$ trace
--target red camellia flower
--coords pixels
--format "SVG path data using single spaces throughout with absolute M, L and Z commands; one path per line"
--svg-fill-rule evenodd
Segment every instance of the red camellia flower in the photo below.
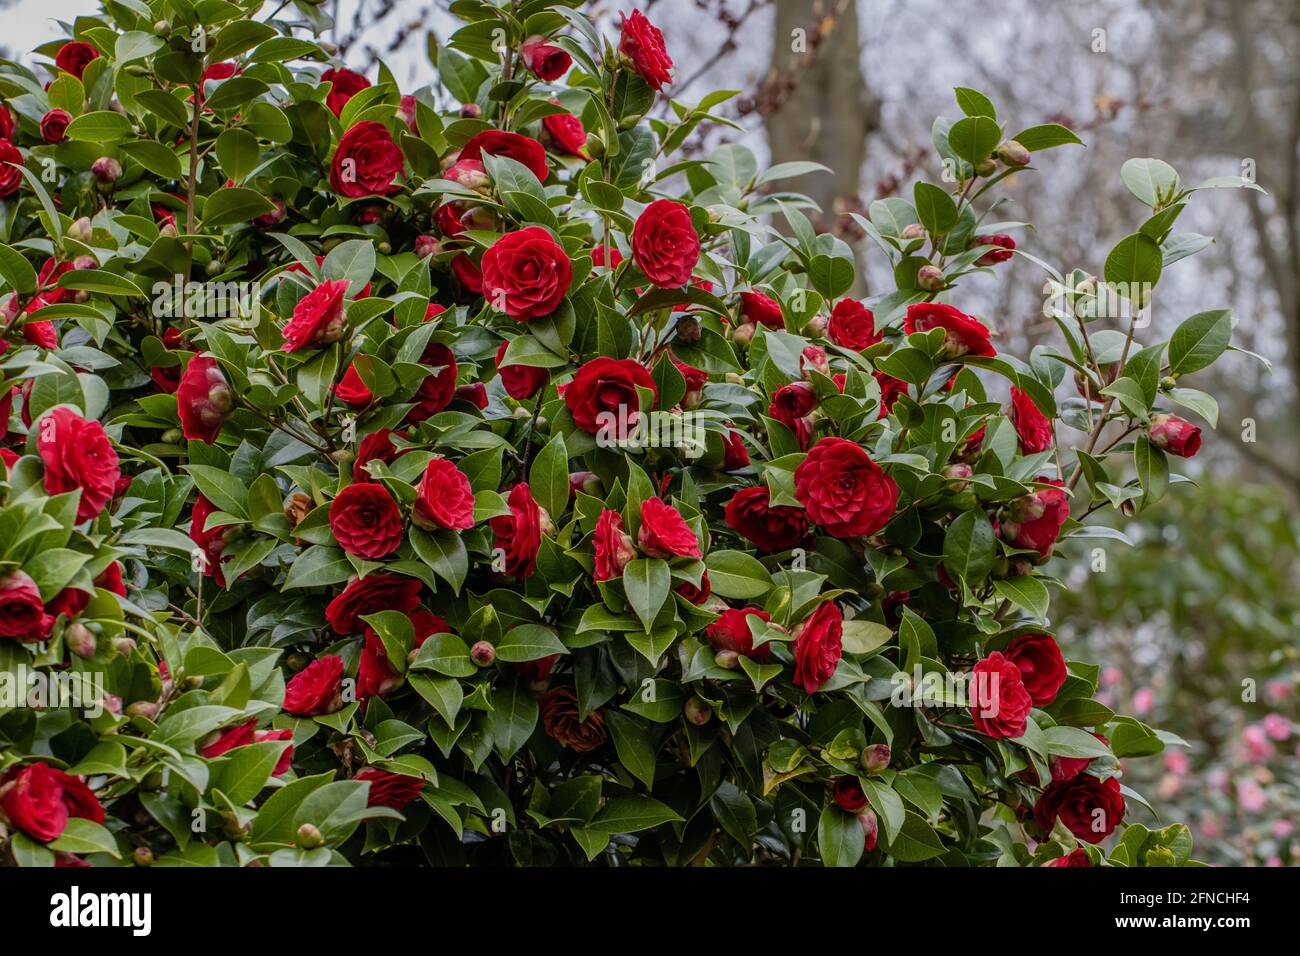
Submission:
M 880 372 L 872 372 L 874 377 L 881 391 L 879 418 L 887 417 L 898 397 L 907 394 L 908 386 L 906 382 Z
M 84 818 L 100 825 L 105 821 L 105 813 L 94 794 L 81 779 L 43 762 L 35 762 L 25 766 L 13 765 L 0 778 L 0 807 L 11 826 L 36 841 L 47 843 L 62 835 L 70 817 Z
M 605 259 L 606 247 L 603 243 L 598 243 L 593 249 L 591 253 L 591 258 L 594 266 L 603 267 L 606 265 Z M 615 269 L 623 260 L 623 256 L 619 249 L 611 244 L 609 247 L 610 259 L 610 268 Z
M 45 609 L 53 618 L 57 618 L 60 613 L 70 618 L 77 616 L 85 609 L 92 595 L 80 589 L 69 587 L 63 589 L 47 603 Z M 115 561 L 93 580 L 94 587 L 105 589 L 124 597 L 128 594 L 123 580 L 121 565 Z M 4 601 L 2 595 L 4 586 L 0 583 L 0 601 Z
M 985 246 L 992 247 L 975 261 L 976 266 L 989 266 L 1009 260 L 1016 245 L 1013 238 L 1004 234 L 992 234 L 988 235 L 977 235 L 971 241 L 971 246 Z
M 795 435 L 801 449 L 806 449 L 812 433 L 812 424 L 811 414 L 817 404 L 817 395 L 811 384 L 802 381 L 782 385 L 773 395 L 768 412 L 769 416 L 787 426 Z
M 945 332 L 945 341 L 942 355 L 947 358 L 957 358 L 965 355 L 982 356 L 993 356 L 997 353 L 990 341 L 990 331 L 982 323 L 948 304 L 933 302 L 924 302 L 908 306 L 903 328 L 908 335 L 918 332 L 927 332 L 935 328 L 942 328 Z
M 22 571 L 13 571 L 0 580 L 0 638 L 7 638 L 29 643 L 43 640 L 47 638 L 55 622 L 55 616 L 47 613 L 36 583 L 30 576 Z
M 358 482 L 375 480 L 366 469 L 367 462 L 378 460 L 390 465 L 399 455 L 398 450 L 391 440 L 392 431 L 388 429 L 380 429 L 363 437 L 359 443 L 356 460 L 353 469 L 353 480 Z
M 329 713 L 339 709 L 341 705 L 341 679 L 344 667 L 343 659 L 336 655 L 325 655 L 312 662 L 292 677 L 286 684 L 283 706 L 284 711 L 290 714 L 303 717 Z
M 346 318 L 344 298 L 349 285 L 348 280 L 324 280 L 296 304 L 291 317 L 282 330 L 285 352 L 292 352 L 307 348 L 320 348 L 340 340 L 346 332 Z
M 358 665 L 357 694 L 359 700 L 364 700 L 371 696 L 382 696 L 401 684 L 401 677 L 390 662 L 384 644 L 374 630 L 367 626 Z M 451 632 L 447 622 L 439 615 L 420 609 L 408 615 L 414 634 L 414 647 L 418 649 L 433 634 Z
M 436 342 L 428 345 L 421 358 L 421 364 L 436 368 L 434 373 L 426 376 L 421 382 L 413 399 L 415 405 L 406 416 L 406 423 L 415 425 L 446 409 L 454 395 L 458 367 L 453 354 L 447 346 Z
M 5 198 L 17 192 L 22 182 L 22 175 L 14 164 L 22 165 L 24 160 L 22 154 L 17 147 L 7 139 L 0 139 L 0 199 Z
M 1073 758 L 1058 755 L 1051 755 L 1048 761 L 1051 779 L 1056 782 L 1060 782 L 1068 780 L 1087 770 L 1093 761 L 1093 757 Z M 1107 738 L 1094 732 L 1091 735 L 1104 744 L 1108 744 Z
M 339 117 L 348 101 L 357 93 L 371 86 L 370 81 L 363 76 L 346 68 L 336 69 L 331 68 L 324 71 L 321 76 L 321 82 L 330 82 L 331 89 L 326 98 L 326 105 L 335 116 Z
M 13 140 L 15 128 L 13 114 L 7 103 L 0 101 L 0 139 Z
M 77 522 L 85 521 L 98 516 L 111 501 L 116 483 L 121 475 L 118 458 L 101 424 L 97 421 L 86 420 L 69 408 L 60 406 L 43 416 L 38 425 L 37 451 L 44 464 L 44 488 L 53 496 L 80 489 L 81 495 L 77 513 Z
M 473 294 L 481 294 L 483 287 L 483 277 L 479 267 L 470 256 L 464 253 L 460 253 L 452 259 L 451 264 L 452 273 L 464 289 Z
M 1050 861 L 1043 866 L 1047 867 L 1060 868 L 1090 867 L 1091 863 L 1086 851 L 1081 848 L 1077 848 L 1065 855 Z
M 530 170 L 540 182 L 545 182 L 549 173 L 544 147 L 537 141 L 527 136 L 517 133 L 493 129 L 478 133 L 468 141 L 459 153 L 459 160 L 481 160 L 482 154 L 507 157 L 520 163 Z
M 466 530 L 474 526 L 474 494 L 468 477 L 450 460 L 443 458 L 435 458 L 429 461 L 420 483 L 412 513 L 412 522 L 427 530 L 447 529 Z
M 1060 480 L 1039 476 L 1036 481 L 1050 486 L 1015 501 L 1004 512 L 998 528 L 1005 539 L 1016 547 L 1038 551 L 1044 557 L 1048 557 L 1063 525 L 1069 516 L 1069 502 L 1063 489 L 1064 483 Z
M 842 438 L 829 437 L 819 440 L 795 471 L 795 497 L 805 508 L 810 519 L 833 537 L 846 538 L 870 535 L 883 528 L 892 516 L 899 497 L 899 487 L 857 444 Z
M 375 121 L 363 121 L 354 125 L 342 135 L 330 165 L 330 184 L 335 193 L 346 199 L 391 195 L 402 188 L 394 180 L 402 173 L 405 158 L 385 126 Z
M 55 144 L 62 142 L 66 137 L 66 130 L 72 119 L 71 115 L 65 110 L 55 108 L 45 113 L 40 122 L 40 130 L 42 137 L 46 143 Z
M 632 254 L 634 261 L 653 285 L 663 288 L 681 287 L 691 280 L 693 271 L 700 257 L 700 241 L 692 222 L 689 209 L 683 203 L 661 198 L 648 205 L 635 222 L 632 238 Z
M 80 79 L 87 65 L 99 56 L 99 52 L 88 43 L 77 41 L 71 41 L 62 46 L 55 58 L 55 63 L 58 68 L 67 72 Z
M 523 365 L 503 365 L 502 360 L 510 343 L 503 341 L 498 348 L 495 359 L 503 386 L 510 397 L 520 401 L 530 399 L 549 382 L 549 372 L 545 368 Z
M 839 808 L 847 812 L 856 814 L 867 808 L 869 802 L 858 778 L 852 775 L 841 775 L 834 780 L 832 787 L 832 799 Z
M 1045 707 L 1053 701 L 1067 677 L 1067 668 L 1059 647 L 1055 639 L 1045 634 L 1026 634 L 1014 639 L 1005 649 L 1004 654 L 1019 669 L 1022 681 L 1035 707 Z
M 384 610 L 395 610 L 409 614 L 419 606 L 419 597 L 422 585 L 418 579 L 390 572 L 378 571 L 350 581 L 345 590 L 328 604 L 325 612 L 326 618 L 336 633 L 344 635 L 359 633 L 362 623 L 360 617 Z
M 630 16 L 623 14 L 618 51 L 631 62 L 633 68 L 651 88 L 657 91 L 667 84 L 671 84 L 673 63 L 666 50 L 662 32 L 656 27 L 639 11 L 634 10 Z
M 642 551 L 650 557 L 668 558 L 673 556 L 700 557 L 701 553 L 698 538 L 677 509 L 665 503 L 656 496 L 642 501 L 641 512 L 641 524 L 638 534 L 638 543 Z
M 572 281 L 572 268 L 568 256 L 545 228 L 537 225 L 503 235 L 483 254 L 481 267 L 483 291 L 490 304 L 512 318 L 522 321 L 547 316 L 554 312 L 566 294 Z
M 741 304 L 741 313 L 746 321 L 760 324 L 768 328 L 779 329 L 784 329 L 784 320 L 779 302 L 764 293 L 753 291 L 739 293 Z
M 341 379 L 334 387 L 335 394 L 338 399 L 353 408 L 365 408 L 373 399 L 373 395 L 365 384 L 357 370 L 354 362 L 350 364 Z
M 1177 416 L 1166 414 L 1161 414 L 1153 417 L 1148 433 L 1148 437 L 1152 444 L 1176 456 L 1186 458 L 1194 456 L 1199 450 L 1201 443 L 1201 432 L 1200 428 Z
M 223 423 L 234 406 L 229 385 L 216 360 L 209 355 L 196 355 L 188 364 L 178 386 L 177 394 L 178 410 L 185 438 L 212 445 L 220 433 Z
M 614 437 L 625 436 L 628 429 L 635 424 L 639 413 L 638 387 L 650 390 L 657 402 L 658 392 L 654 381 L 644 366 L 632 359 L 617 359 L 601 356 L 586 362 L 579 370 L 564 392 L 564 401 L 578 427 L 592 434 L 614 430 Z
M 834 601 L 827 600 L 820 603 L 812 615 L 796 629 L 793 648 L 795 660 L 794 683 L 810 694 L 814 693 L 832 677 L 842 656 L 842 613 Z
M 790 506 L 771 506 L 770 491 L 765 485 L 739 490 L 728 503 L 725 509 L 725 518 L 727 525 L 755 545 L 760 551 L 775 552 L 797 547 L 807 539 L 809 532 L 808 516 L 804 510 Z
M 559 113 L 543 117 L 541 121 L 544 137 L 556 151 L 589 160 L 586 148 L 587 133 L 580 119 L 571 113 Z
M 568 70 L 572 62 L 571 56 L 561 48 L 550 43 L 546 38 L 534 35 L 527 38 L 521 46 L 520 53 L 526 67 L 541 79 L 548 82 L 558 79 Z
M 1023 453 L 1030 454 L 1046 451 L 1051 447 L 1053 437 L 1052 422 L 1043 415 L 1029 395 L 1013 385 L 1011 391 L 1011 406 L 1010 417 L 1019 438 L 1019 444 Z
M 728 429 L 724 436 L 724 470 L 729 472 L 747 467 L 750 463 L 750 457 L 741 434 L 733 429 Z
M 602 745 L 609 738 L 601 711 L 597 709 L 580 721 L 576 694 L 572 687 L 558 686 L 546 692 L 540 700 L 540 718 L 544 731 L 559 743 L 578 752 L 588 752 Z
M 876 331 L 873 312 L 858 301 L 845 298 L 836 303 L 829 318 L 826 331 L 831 341 L 842 347 L 860 351 L 883 341 L 883 333 Z
M 203 495 L 199 493 L 191 513 L 190 538 L 202 553 L 204 557 L 201 572 L 205 577 L 213 577 L 219 586 L 224 588 L 226 583 L 220 566 L 223 559 L 223 552 L 225 545 L 225 529 L 219 528 L 207 529 L 207 520 L 217 509 Z
M 594 534 L 595 561 L 594 580 L 598 582 L 621 577 L 624 568 L 636 555 L 635 545 L 631 537 L 626 533 L 621 516 L 618 512 L 610 509 L 603 509 L 598 518 Z
M 236 748 L 254 743 L 254 735 L 257 722 L 257 718 L 252 718 L 246 722 L 225 729 L 219 732 L 215 739 L 200 748 L 200 755 L 206 759 L 214 759 Z
M 395 773 L 377 768 L 368 767 L 354 776 L 352 780 L 369 782 L 368 807 L 382 806 L 400 811 L 418 798 L 424 787 L 423 778 Z
M 674 593 L 678 594 L 695 606 L 701 605 L 709 598 L 712 589 L 707 570 L 702 572 L 700 585 L 698 587 L 688 581 L 683 582 L 673 588 Z
M 1058 818 L 1076 838 L 1091 844 L 1101 843 L 1122 822 L 1125 814 L 1125 804 L 1118 779 L 1111 777 L 1104 781 L 1084 772 L 1067 781 L 1049 784 L 1033 807 L 1034 820 L 1044 832 L 1051 832 Z
M 376 481 L 349 484 L 332 501 L 329 512 L 331 529 L 341 548 L 346 552 L 368 559 L 382 558 L 397 550 L 403 539 L 403 524 L 401 512 L 388 490 Z
M 771 656 L 771 642 L 762 644 L 755 648 L 753 644 L 753 637 L 748 621 L 751 616 L 766 623 L 771 620 L 769 613 L 757 608 L 748 607 L 739 609 L 727 608 L 707 629 L 707 636 L 714 653 L 729 651 L 759 661 L 768 661 Z
M 1000 652 L 994 652 L 973 666 L 968 692 L 972 721 L 977 731 L 993 738 L 1015 738 L 1024 734 L 1033 702 L 1022 681 L 1020 669 Z
M 495 546 L 505 553 L 505 572 L 520 579 L 531 576 L 535 569 L 536 559 L 541 540 L 541 510 L 532 496 L 528 484 L 522 482 L 515 485 L 506 500 L 511 514 L 496 516 L 489 521 L 495 537 Z

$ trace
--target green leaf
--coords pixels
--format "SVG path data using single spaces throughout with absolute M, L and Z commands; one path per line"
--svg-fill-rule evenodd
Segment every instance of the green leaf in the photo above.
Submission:
M 634 796 L 622 796 L 610 799 L 589 824 L 588 829 L 610 834 L 620 834 L 637 832 L 682 819 L 680 815 L 663 803 L 650 797 Z
M 37 273 L 30 263 L 18 252 L 9 246 L 0 244 L 0 274 L 12 289 L 18 292 L 26 294 L 34 291 L 37 283 Z
M 1169 342 L 1169 372 L 1174 375 L 1183 375 L 1205 368 L 1214 362 L 1229 345 L 1232 331 L 1231 310 L 1223 309 L 1198 313 L 1183 321 L 1175 331 Z
M 995 540 L 991 524 L 983 510 L 962 512 L 949 526 L 946 532 L 943 546 L 944 566 L 949 574 L 972 585 L 976 584 L 984 579 L 992 568 L 995 555 Z
M 103 852 L 120 859 L 120 852 L 111 833 L 101 825 L 90 820 L 78 817 L 70 817 L 63 832 L 58 838 L 47 844 L 48 848 L 55 851 L 82 854 Z
M 604 713 L 605 722 L 611 734 L 619 760 L 630 773 L 648 787 L 653 787 L 656 767 L 655 747 L 649 726 L 640 718 L 614 710 L 606 709 Z
M 251 189 L 239 187 L 219 189 L 207 199 L 203 206 L 203 225 L 207 228 L 247 222 L 258 216 L 274 211 L 275 207 L 264 195 Z
M 141 140 L 122 144 L 120 149 L 147 170 L 166 179 L 179 179 L 183 176 L 180 160 L 175 151 L 159 143 L 148 140 Z
M 1021 576 L 992 582 L 998 596 L 1029 612 L 1042 622 L 1046 620 L 1050 602 L 1050 594 L 1046 586 L 1037 578 L 1029 576 Z
M 1153 445 L 1145 434 L 1140 434 L 1137 438 L 1134 450 L 1134 458 L 1138 479 L 1144 493 L 1142 504 L 1144 508 L 1158 501 L 1165 493 L 1169 484 L 1169 464 L 1165 452 Z
M 818 843 L 823 864 L 830 867 L 854 867 L 864 854 L 865 836 L 863 828 L 857 817 L 832 804 L 822 811 L 818 824 Z
M 503 760 L 509 761 L 527 741 L 536 725 L 539 714 L 538 703 L 532 692 L 522 680 L 500 682 L 493 688 L 491 700 L 493 709 L 488 714 L 487 723 L 492 735 L 494 749 L 500 754 Z
M 981 116 L 996 120 L 996 108 L 990 99 L 984 94 L 971 88 L 963 87 L 956 87 L 954 91 L 958 105 L 967 116 Z
M 245 506 L 248 496 L 248 489 L 240 480 L 228 471 L 216 467 L 196 464 L 188 466 L 188 471 L 198 489 L 217 509 L 239 517 L 247 517 Z
M 568 649 L 560 641 L 552 629 L 538 624 L 521 624 L 508 631 L 496 647 L 497 659 L 512 663 L 531 661 L 557 654 L 568 654 Z
M 73 119 L 67 128 L 66 135 L 69 140 L 97 143 L 109 143 L 118 141 L 133 135 L 132 123 L 125 115 L 111 110 L 86 113 Z
M 1132 194 L 1145 204 L 1154 208 L 1162 205 L 1177 192 L 1179 178 L 1172 166 L 1160 160 L 1152 158 L 1133 158 L 1125 162 L 1121 168 L 1121 179 Z
M 655 618 L 667 599 L 671 588 L 671 574 L 665 561 L 659 558 L 634 560 L 628 563 L 623 571 L 623 584 L 629 603 L 648 632 L 651 628 Z
M 887 842 L 886 851 L 897 860 L 901 862 L 919 862 L 943 855 L 946 851 L 939 837 L 922 816 L 908 809 L 903 825 L 896 838 Z
M 287 741 L 267 741 L 238 747 L 212 762 L 211 790 L 220 790 L 236 807 L 245 804 L 262 791 L 288 743 Z
M 1163 267 L 1163 255 L 1159 245 L 1147 235 L 1136 233 L 1121 239 L 1108 255 L 1104 267 L 1104 277 L 1107 283 L 1114 287 L 1117 293 L 1133 302 L 1139 308 L 1146 305 L 1150 300 L 1152 288 L 1158 283 Z
M 468 552 L 460 535 L 455 530 L 441 529 L 432 532 L 413 527 L 410 531 L 411 542 L 420 560 L 451 585 L 457 595 L 468 573 Z
M 464 696 L 459 681 L 449 678 L 436 678 L 415 670 L 408 671 L 407 679 L 414 690 L 436 710 L 449 727 L 454 727 Z
M 535 457 L 529 472 L 529 486 L 535 500 L 558 523 L 567 509 L 569 500 L 569 456 L 562 432 L 558 432 Z
M 1082 142 L 1072 130 L 1060 124 L 1045 124 L 1024 129 L 1012 138 L 1031 152 L 1052 148 L 1063 145 L 1071 144 L 1082 145 Z
M 951 196 L 945 190 L 926 182 L 917 182 L 914 188 L 914 204 L 921 223 L 932 236 L 947 234 L 956 224 L 958 219 L 958 210 Z
M 956 155 L 974 165 L 989 157 L 1001 138 L 1001 131 L 995 120 L 983 115 L 965 117 L 955 122 L 949 130 L 949 144 Z
M 345 582 L 357 572 L 342 550 L 332 547 L 315 545 L 302 552 L 290 566 L 288 574 L 282 588 L 286 590 L 297 588 L 320 587 Z
M 724 598 L 751 599 L 766 595 L 772 588 L 771 575 L 757 559 L 747 553 L 733 550 L 709 552 L 705 560 L 713 592 Z

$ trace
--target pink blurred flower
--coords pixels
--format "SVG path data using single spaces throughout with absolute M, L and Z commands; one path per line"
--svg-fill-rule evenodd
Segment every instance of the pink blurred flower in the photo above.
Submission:
M 1272 823 L 1271 833 L 1274 838 L 1281 839 L 1285 838 L 1291 834 L 1295 828 L 1291 821 L 1284 819 L 1278 819 Z
M 1102 686 L 1107 687 L 1111 687 L 1117 685 L 1122 679 L 1122 672 L 1117 667 L 1108 667 L 1103 670 L 1101 677 Z
M 1266 687 L 1266 693 L 1270 700 L 1275 703 L 1279 703 L 1289 698 L 1293 689 L 1291 682 L 1283 679 L 1274 679 L 1267 682 Z
M 1242 740 L 1247 750 L 1250 759 L 1254 761 L 1263 761 L 1269 759 L 1274 754 L 1274 749 L 1263 727 L 1257 724 L 1252 724 L 1245 727 L 1242 732 Z
M 1263 788 L 1253 780 L 1246 778 L 1237 782 L 1237 797 L 1241 809 L 1247 813 L 1253 814 L 1261 811 L 1268 805 L 1268 798 Z
M 1164 759 L 1165 768 L 1170 772 L 1176 775 L 1181 776 L 1186 775 L 1190 768 L 1190 761 L 1186 753 L 1181 750 L 1170 750 L 1165 752 Z
M 1132 706 L 1135 714 L 1141 716 L 1148 714 L 1154 705 L 1155 701 L 1155 692 L 1150 688 L 1143 687 L 1137 690 L 1133 696 Z
M 1267 736 L 1273 740 L 1280 741 L 1287 739 L 1292 733 L 1292 725 L 1290 720 L 1279 714 L 1273 713 L 1265 716 L 1262 721 L 1262 726 Z
M 1201 828 L 1203 835 L 1208 839 L 1216 839 L 1222 836 L 1223 832 L 1221 823 L 1218 817 L 1213 815 L 1207 815 L 1202 821 Z
M 1222 790 L 1227 788 L 1229 778 L 1226 770 L 1222 768 L 1214 768 L 1207 774 L 1207 783 L 1213 789 Z

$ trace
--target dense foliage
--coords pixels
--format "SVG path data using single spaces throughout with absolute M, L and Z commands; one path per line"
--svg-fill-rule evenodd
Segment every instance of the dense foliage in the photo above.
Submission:
M 1146 509 L 1173 482 L 1167 457 L 1196 454 L 1201 430 L 1170 411 L 1177 404 L 1214 424 L 1214 399 L 1182 383 L 1231 346 L 1227 311 L 1192 315 L 1167 342 L 1138 342 L 1160 271 L 1209 241 L 1173 230 L 1191 192 L 1163 162 L 1131 160 L 1122 176 L 1149 216 L 1110 253 L 1101 277 L 1043 266 L 1063 345 L 1023 360 L 997 352 L 997 325 L 962 312 L 962 281 L 1021 254 L 995 195 L 1041 151 L 1079 143 L 1064 126 L 1007 127 L 985 95 L 959 88 L 960 119 L 933 127 L 943 178 L 874 204 L 857 225 L 894 267 L 896 290 L 857 302 L 853 250 L 808 225 L 808 199 L 777 184 L 819 169 L 799 162 L 763 170 L 739 144 L 677 162 L 678 149 L 730 94 L 671 100 L 672 60 L 656 27 L 634 12 L 604 36 L 571 2 L 458 0 L 463 29 L 429 48 L 438 82 L 404 97 L 386 68 L 372 81 L 332 61 L 323 9 L 301 0 L 262 19 L 261 1 L 115 0 L 36 53 L 40 67 L 0 66 L 1 329 L 0 658 L 12 692 L 0 717 L 5 855 L 18 865 L 459 863 L 1177 865 L 1191 858 L 1187 828 L 1133 825 L 1146 801 L 1120 782 L 1119 762 L 1180 742 L 1096 701 L 1099 666 L 1065 658 L 1050 621 L 1052 558 L 1058 540 L 1119 532 L 1082 523 L 1097 508 Z M 1083 433 L 1078 455 L 1057 449 L 1057 431 Z

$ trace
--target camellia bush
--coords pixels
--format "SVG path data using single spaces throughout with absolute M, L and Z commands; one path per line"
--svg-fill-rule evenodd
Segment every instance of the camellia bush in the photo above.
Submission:
M 859 302 L 851 248 L 809 226 L 809 200 L 780 183 L 821 169 L 803 161 L 761 169 L 748 149 L 725 144 L 696 160 L 678 152 L 731 94 L 672 100 L 672 58 L 658 29 L 638 11 L 601 30 L 570 2 L 461 0 L 451 7 L 466 25 L 429 49 L 437 81 L 405 96 L 386 68 L 362 77 L 335 60 L 322 9 L 302 0 L 267 14 L 259 1 L 116 0 L 22 64 L 0 65 L 0 412 L 0 816 L 3 859 L 18 866 L 432 864 L 773 865 L 1179 865 L 1191 859 L 1187 828 L 1159 823 L 1120 766 L 1181 742 L 1095 701 L 1099 665 L 1071 660 L 1050 625 L 1054 545 L 1064 538 L 1123 535 L 1083 524 L 1098 509 L 1144 510 L 1176 482 L 1167 461 L 1196 453 L 1202 434 L 1177 408 L 1214 425 L 1214 398 L 1184 383 L 1230 348 L 1230 314 L 1204 311 L 1154 342 L 1146 321 L 1161 271 L 1211 240 L 1174 231 L 1192 189 L 1159 160 L 1131 160 L 1121 175 L 1142 206 L 1099 275 L 1041 265 L 1060 344 L 1022 360 L 997 350 L 1007 318 L 963 311 L 963 282 L 1016 256 L 1018 222 L 998 220 L 998 186 L 1048 148 L 1079 148 L 1066 127 L 1008 125 L 980 92 L 957 90 L 961 118 L 935 124 L 936 182 L 876 203 L 856 223 L 892 268 L 897 288 Z

